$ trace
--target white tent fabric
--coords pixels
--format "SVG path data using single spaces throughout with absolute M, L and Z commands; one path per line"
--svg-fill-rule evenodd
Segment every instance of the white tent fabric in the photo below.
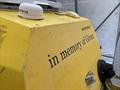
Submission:
M 23 2 L 32 3 L 33 1 L 43 1 L 44 2 L 45 0 L 0 0 L 0 2 L 23 3 Z M 47 0 L 46 0 L 47 1 Z

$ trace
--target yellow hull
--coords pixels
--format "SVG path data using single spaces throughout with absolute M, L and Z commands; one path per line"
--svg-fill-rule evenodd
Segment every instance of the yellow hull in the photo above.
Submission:
M 0 11 L 0 90 L 9 90 L 7 89 L 18 90 L 20 89 L 25 90 L 36 90 L 34 89 L 43 90 L 84 90 L 100 90 L 101 86 L 101 84 L 98 77 L 97 68 L 97 63 L 100 58 L 100 47 L 96 37 L 96 35 L 89 20 L 85 18 L 75 19 L 71 17 L 64 16 L 60 16 L 53 13 L 45 13 L 45 19 L 43 20 L 28 20 L 18 17 L 16 12 L 14 11 Z M 88 81 L 86 77 L 88 73 L 92 73 L 93 81 L 87 82 Z

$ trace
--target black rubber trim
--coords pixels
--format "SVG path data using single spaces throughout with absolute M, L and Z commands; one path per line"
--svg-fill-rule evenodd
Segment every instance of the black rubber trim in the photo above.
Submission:
M 103 75 L 104 75 L 104 72 L 100 72 L 103 71 L 103 66 L 105 63 L 105 61 L 101 60 L 99 60 L 98 63 L 97 67 L 98 65 L 98 74 L 99 78 L 102 83 L 105 83 L 105 79 Z

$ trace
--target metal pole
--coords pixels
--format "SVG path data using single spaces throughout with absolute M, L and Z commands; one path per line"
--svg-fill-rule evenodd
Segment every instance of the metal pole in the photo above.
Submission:
M 75 12 L 78 13 L 78 0 L 75 0 Z

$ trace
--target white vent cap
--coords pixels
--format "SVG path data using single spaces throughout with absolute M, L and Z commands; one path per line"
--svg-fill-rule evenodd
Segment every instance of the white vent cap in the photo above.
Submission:
M 28 19 L 43 19 L 44 17 L 43 8 L 41 6 L 30 3 L 21 3 L 19 7 L 19 10 L 18 15 L 21 17 Z

